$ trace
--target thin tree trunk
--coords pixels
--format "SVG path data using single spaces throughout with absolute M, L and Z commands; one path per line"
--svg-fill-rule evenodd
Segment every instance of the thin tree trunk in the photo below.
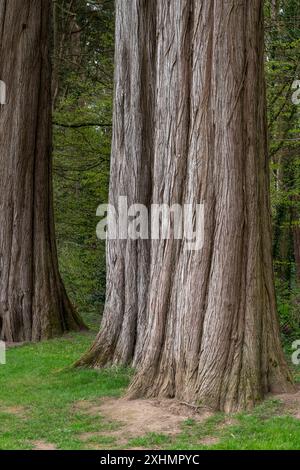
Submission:
M 296 222 L 293 228 L 293 235 L 294 249 L 294 253 L 296 269 L 296 277 L 297 283 L 300 287 L 300 234 L 299 217 L 298 217 Z
M 119 0 L 117 4 L 116 55 L 116 81 L 110 202 L 115 205 L 118 195 L 126 195 L 130 202 L 168 204 L 205 203 L 205 241 L 202 251 L 186 251 L 185 242 L 176 240 L 128 241 L 108 241 L 108 293 L 102 326 L 96 342 L 78 364 L 99 367 L 109 364 L 133 364 L 138 370 L 129 390 L 129 397 L 156 396 L 176 397 L 191 402 L 201 402 L 225 411 L 248 408 L 270 391 L 284 391 L 292 387 L 290 374 L 281 348 L 275 302 L 271 253 L 271 239 L 264 70 L 263 2 L 259 0 L 235 2 L 179 0 L 167 1 L 132 0 L 127 2 Z
M 84 326 L 81 320 L 72 308 L 65 291 L 58 269 L 53 216 L 51 154 L 51 75 L 49 54 L 50 32 L 49 25 L 51 0 L 2 0 L 0 4 L 0 77 L 7 85 L 7 105 L 1 106 L 0 115 L 0 290 L 0 338 L 9 342 L 36 341 L 54 336 L 70 329 L 78 329 Z

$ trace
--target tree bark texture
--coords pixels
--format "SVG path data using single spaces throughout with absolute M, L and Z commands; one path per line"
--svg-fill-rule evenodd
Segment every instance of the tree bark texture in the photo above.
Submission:
M 195 0 L 116 0 L 116 53 L 114 125 L 111 172 L 110 202 L 115 205 L 120 195 L 128 196 L 128 202 L 167 204 L 205 203 L 205 237 L 203 250 L 197 251 L 185 250 L 185 242 L 177 240 L 125 241 L 109 241 L 107 245 L 107 300 L 100 332 L 90 351 L 77 363 L 81 366 L 101 367 L 111 364 L 132 364 L 138 370 L 127 394 L 131 397 L 174 397 L 193 403 L 203 403 L 217 409 L 232 411 L 251 407 L 268 392 L 286 391 L 292 388 L 290 376 L 281 347 L 276 310 L 272 268 L 264 66 L 263 2 L 259 0 L 247 1 Z
M 7 86 L 7 103 L 0 108 L 0 339 L 11 342 L 36 341 L 54 336 L 70 329 L 80 329 L 84 324 L 74 311 L 66 294 L 58 269 L 53 216 L 51 154 L 51 72 L 49 52 L 50 34 L 50 0 L 0 0 L 0 76 Z

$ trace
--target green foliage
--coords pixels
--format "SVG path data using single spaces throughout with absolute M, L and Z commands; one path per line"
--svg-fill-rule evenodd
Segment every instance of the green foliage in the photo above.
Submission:
M 105 296 L 105 243 L 96 239 L 96 210 L 99 205 L 108 201 L 109 166 L 111 137 L 113 66 L 113 30 L 114 26 L 113 3 L 100 0 L 88 2 L 77 0 L 72 2 L 64 2 L 64 7 L 57 3 L 56 14 L 56 32 L 53 62 L 57 75 L 56 83 L 58 91 L 55 102 L 54 123 L 54 191 L 57 241 L 60 269 L 71 300 L 91 325 L 95 320 L 95 313 L 100 314 Z
M 275 283 L 280 324 L 283 335 L 283 340 L 287 348 L 289 348 L 292 342 L 300 338 L 300 314 L 298 300 L 300 297 L 300 290 L 299 286 L 295 285 L 292 287 L 276 278 Z
M 281 327 L 286 340 L 290 342 L 292 338 L 300 338 L 299 283 L 296 274 L 294 243 L 295 229 L 299 227 L 300 205 L 300 107 L 292 103 L 292 85 L 295 80 L 300 78 L 300 29 L 299 2 L 295 0 L 266 2 L 266 62 L 268 113 L 268 123 L 270 140 L 271 172 L 271 199 L 273 219 L 273 251 L 276 280 L 276 288 Z

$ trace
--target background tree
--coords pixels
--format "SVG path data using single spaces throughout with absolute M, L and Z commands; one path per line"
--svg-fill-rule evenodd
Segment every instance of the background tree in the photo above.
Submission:
M 83 328 L 83 323 L 73 309 L 66 294 L 58 269 L 54 231 L 52 197 L 51 140 L 51 76 L 49 51 L 50 35 L 50 0 L 25 0 L 21 2 L 17 0 L 11 0 L 0 3 L 0 75 L 7 85 L 7 104 L 0 108 L 0 185 L 1 189 L 0 204 L 0 338 L 9 342 L 36 341 L 54 336 L 68 330 Z
M 113 363 L 138 365 L 138 371 L 129 391 L 130 396 L 161 396 L 176 397 L 192 402 L 203 401 L 215 408 L 230 411 L 251 406 L 268 392 L 289 390 L 291 378 L 281 348 L 275 302 L 272 267 L 264 62 L 263 2 L 192 2 L 185 0 L 166 2 L 135 0 L 126 3 L 120 0 L 116 2 L 116 54 L 114 121 L 110 192 L 110 201 L 115 207 L 119 195 L 127 195 L 129 204 L 136 202 L 148 205 L 152 203 L 197 203 L 205 201 L 205 242 L 203 250 L 192 252 L 185 250 L 185 242 L 170 240 L 150 241 L 108 241 L 107 299 L 101 330 L 91 349 L 77 364 L 98 367 Z

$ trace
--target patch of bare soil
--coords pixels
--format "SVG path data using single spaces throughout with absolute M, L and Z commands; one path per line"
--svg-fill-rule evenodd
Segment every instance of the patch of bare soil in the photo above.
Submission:
M 207 436 L 200 440 L 199 442 L 201 445 L 210 446 L 217 444 L 220 442 L 219 438 L 211 436 Z
M 20 406 L 2 406 L 0 402 L 0 412 L 1 412 L 13 415 L 21 418 L 25 418 L 26 416 L 26 410 L 24 407 Z
M 186 420 L 191 418 L 198 422 L 202 422 L 209 418 L 213 413 L 207 409 L 190 407 L 175 400 L 168 399 L 160 400 L 137 400 L 115 399 L 103 399 L 99 404 L 81 401 L 76 404 L 76 408 L 91 415 L 101 415 L 109 424 L 118 423 L 121 428 L 95 433 L 84 433 L 80 437 L 83 441 L 87 441 L 91 438 L 98 436 L 108 435 L 117 439 L 119 445 L 125 444 L 129 439 L 143 436 L 148 433 L 154 433 L 172 435 L 178 434 L 181 430 L 181 424 Z
M 33 442 L 34 448 L 33 450 L 55 450 L 57 449 L 55 445 L 50 443 L 48 443 L 42 440 L 38 440 L 40 441 L 35 441 Z
M 289 393 L 283 394 L 273 395 L 273 398 L 280 400 L 283 404 L 284 406 L 284 411 L 285 411 L 289 412 L 292 416 L 298 419 L 300 419 L 300 385 L 298 384 L 297 383 L 295 393 Z

